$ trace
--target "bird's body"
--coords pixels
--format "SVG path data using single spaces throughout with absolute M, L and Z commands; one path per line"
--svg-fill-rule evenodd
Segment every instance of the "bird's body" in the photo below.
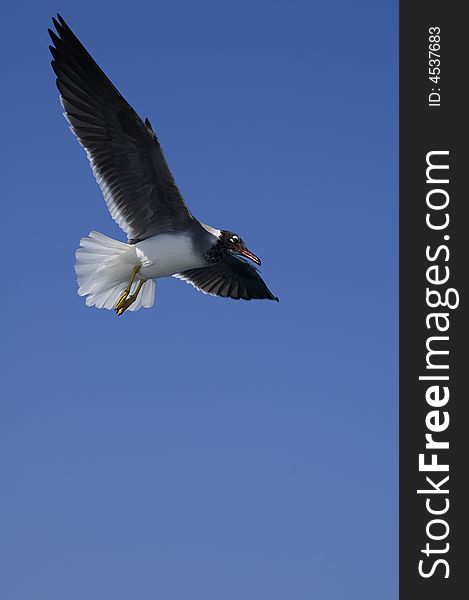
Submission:
M 239 299 L 277 299 L 268 289 L 255 268 L 246 262 L 242 256 L 260 265 L 260 260 L 247 249 L 243 241 L 237 234 L 203 224 L 192 215 L 179 192 L 165 159 L 155 132 L 148 119 L 143 122 L 98 66 L 62 18 L 58 15 L 58 21 L 53 19 L 57 34 L 49 30 L 54 46 L 50 47 L 62 104 L 71 129 L 85 150 L 112 217 L 128 235 L 128 243 L 118 241 L 94 231 L 81 240 L 75 267 L 79 286 L 79 294 L 85 296 L 87 305 L 116 310 L 117 314 L 153 306 L 157 278 L 172 276 L 185 280 L 204 293 Z
M 207 267 L 208 263 L 205 258 L 205 253 L 201 253 L 195 246 L 192 236 L 187 232 L 183 233 L 179 233 L 161 234 L 153 236 L 135 244 L 137 256 L 142 266 L 140 271 L 140 275 L 145 278 L 155 278 L 171 276 L 175 274 L 189 269 Z

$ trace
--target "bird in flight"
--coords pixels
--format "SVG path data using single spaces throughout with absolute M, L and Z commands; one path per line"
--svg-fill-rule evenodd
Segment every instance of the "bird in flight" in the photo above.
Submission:
M 53 44 L 50 48 L 53 68 L 65 116 L 73 133 L 84 148 L 111 215 L 127 235 L 128 241 L 124 243 L 94 231 L 80 241 L 75 264 L 80 296 L 86 296 L 86 305 L 99 308 L 114 309 L 117 315 L 154 305 L 156 280 L 161 277 L 174 276 L 189 283 L 206 294 L 243 300 L 260 299 L 279 300 L 270 291 L 255 268 L 248 260 L 260 266 L 261 260 L 248 249 L 239 234 L 206 225 L 194 217 L 187 206 L 169 169 L 156 134 L 148 118 L 143 121 L 119 92 L 84 47 L 61 16 L 53 19 L 56 32 L 49 30 Z

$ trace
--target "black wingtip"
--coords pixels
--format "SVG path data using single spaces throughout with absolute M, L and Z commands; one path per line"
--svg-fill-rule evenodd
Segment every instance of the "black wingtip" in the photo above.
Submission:
M 52 21 L 54 25 L 54 26 L 59 34 L 61 30 L 70 30 L 70 29 L 66 22 L 60 14 L 61 13 L 57 13 L 56 17 L 52 17 Z
M 57 47 L 57 44 L 60 43 L 60 39 L 56 32 L 50 29 L 48 29 L 48 32 L 51 39 L 55 46 Z

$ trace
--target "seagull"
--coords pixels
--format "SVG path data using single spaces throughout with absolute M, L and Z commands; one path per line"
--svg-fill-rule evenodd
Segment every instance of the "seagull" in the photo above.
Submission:
M 85 150 L 111 216 L 127 235 L 127 244 L 95 231 L 81 240 L 76 255 L 75 269 L 79 288 L 78 295 L 86 297 L 86 305 L 115 311 L 119 317 L 127 310 L 132 311 L 153 306 L 157 279 L 172 276 L 183 280 L 205 294 L 243 300 L 259 299 L 278 300 L 267 287 L 255 266 L 261 264 L 260 259 L 248 249 L 239 234 L 202 223 L 189 210 L 168 167 L 157 136 L 148 118 L 142 120 L 97 64 L 61 16 L 52 19 L 56 32 L 48 29 L 53 45 L 49 46 L 61 103 L 71 130 Z

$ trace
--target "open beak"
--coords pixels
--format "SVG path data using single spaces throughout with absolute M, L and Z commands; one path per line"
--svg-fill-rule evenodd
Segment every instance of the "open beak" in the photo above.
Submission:
M 245 247 L 241 247 L 238 251 L 239 254 L 247 258 L 253 262 L 258 265 L 261 265 L 261 261 L 260 258 L 251 252 Z

